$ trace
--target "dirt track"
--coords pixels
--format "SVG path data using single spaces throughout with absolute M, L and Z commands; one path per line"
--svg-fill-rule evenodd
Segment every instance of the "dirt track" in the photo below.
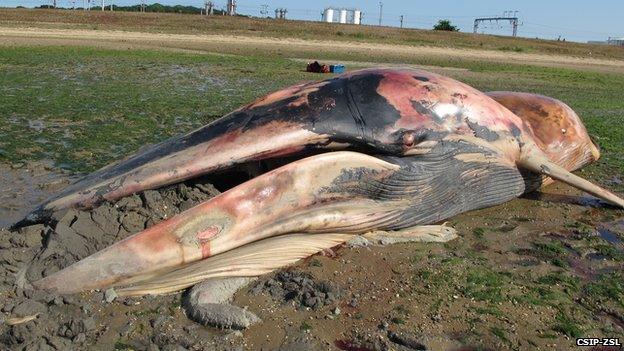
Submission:
M 250 52 L 284 55 L 296 54 L 311 57 L 327 54 L 364 54 L 371 57 L 399 59 L 403 57 L 418 58 L 458 58 L 465 60 L 518 63 L 554 67 L 560 67 L 599 71 L 624 73 L 624 61 L 614 60 L 581 58 L 566 56 L 482 50 L 384 44 L 271 38 L 244 36 L 210 35 L 170 34 L 117 31 L 62 29 L 18 28 L 1 27 L 0 32 L 0 45 L 82 45 L 119 49 L 143 48 L 164 49 L 179 51 L 236 53 Z

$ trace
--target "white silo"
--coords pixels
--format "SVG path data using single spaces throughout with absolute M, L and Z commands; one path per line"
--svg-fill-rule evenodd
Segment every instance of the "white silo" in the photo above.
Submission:
M 340 12 L 340 23 L 347 23 L 347 10 L 345 9 L 341 9 Z
M 335 9 L 330 8 L 326 8 L 324 11 L 324 21 L 329 23 L 333 22 L 334 10 Z
M 361 25 L 361 11 L 359 10 L 353 10 L 353 24 L 359 25 L 360 23 Z

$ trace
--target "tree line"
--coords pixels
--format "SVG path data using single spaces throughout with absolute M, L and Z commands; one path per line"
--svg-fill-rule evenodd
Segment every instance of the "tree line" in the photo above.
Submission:
M 152 4 L 144 5 L 145 12 L 166 13 L 202 14 L 204 9 L 199 7 L 191 6 L 175 5 L 171 6 L 158 3 L 154 3 Z M 142 12 L 140 3 L 135 5 L 123 6 L 113 5 L 112 7 L 113 11 Z M 214 9 L 214 15 L 222 15 L 225 11 Z M 52 9 L 52 5 L 42 5 L 37 8 L 46 9 Z M 101 6 L 92 6 L 90 10 L 101 10 Z M 104 9 L 109 10 L 111 6 L 107 5 Z M 55 9 L 72 9 L 70 8 L 66 8 L 58 7 Z M 78 7 L 75 9 L 83 9 L 82 7 Z

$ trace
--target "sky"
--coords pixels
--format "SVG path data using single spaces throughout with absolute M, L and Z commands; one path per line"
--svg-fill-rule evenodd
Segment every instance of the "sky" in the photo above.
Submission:
M 516 11 L 520 21 L 518 36 L 548 39 L 562 38 L 571 41 L 585 42 L 589 40 L 605 40 L 609 37 L 624 37 L 624 0 L 433 0 L 383 0 L 382 25 L 399 26 L 399 16 L 404 15 L 403 27 L 430 29 L 440 19 L 448 19 L 463 32 L 472 32 L 475 17 L 500 16 L 506 11 Z M 363 24 L 372 25 L 378 24 L 379 14 L 379 1 L 331 0 L 297 1 L 279 0 L 237 0 L 237 12 L 246 15 L 260 16 L 264 5 L 268 5 L 269 15 L 274 14 L 275 7 L 288 9 L 287 19 L 321 20 L 321 11 L 326 7 L 343 7 L 360 9 L 363 13 Z M 480 25 L 479 33 L 510 35 L 512 30 L 510 23 Z M 0 0 L 0 6 L 7 7 L 23 6 L 34 7 L 44 4 L 51 4 L 52 0 Z M 148 3 L 157 2 L 170 5 L 179 4 L 202 7 L 205 0 L 144 0 Z M 124 5 L 137 4 L 141 0 L 105 0 L 106 4 Z M 217 8 L 224 8 L 227 0 L 213 0 Z M 59 6 L 70 7 L 70 0 L 57 0 Z M 81 5 L 83 0 L 76 0 L 77 4 Z M 101 0 L 91 0 L 100 5 Z

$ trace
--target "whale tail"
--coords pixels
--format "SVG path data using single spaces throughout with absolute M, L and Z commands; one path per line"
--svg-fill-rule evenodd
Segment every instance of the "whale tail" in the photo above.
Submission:
M 575 175 L 569 171 L 548 159 L 546 155 L 534 144 L 529 143 L 522 146 L 521 154 L 517 164 L 520 167 L 552 178 L 563 182 L 578 189 L 582 190 L 611 204 L 619 207 L 624 208 L 624 200 L 611 192 L 585 179 Z

